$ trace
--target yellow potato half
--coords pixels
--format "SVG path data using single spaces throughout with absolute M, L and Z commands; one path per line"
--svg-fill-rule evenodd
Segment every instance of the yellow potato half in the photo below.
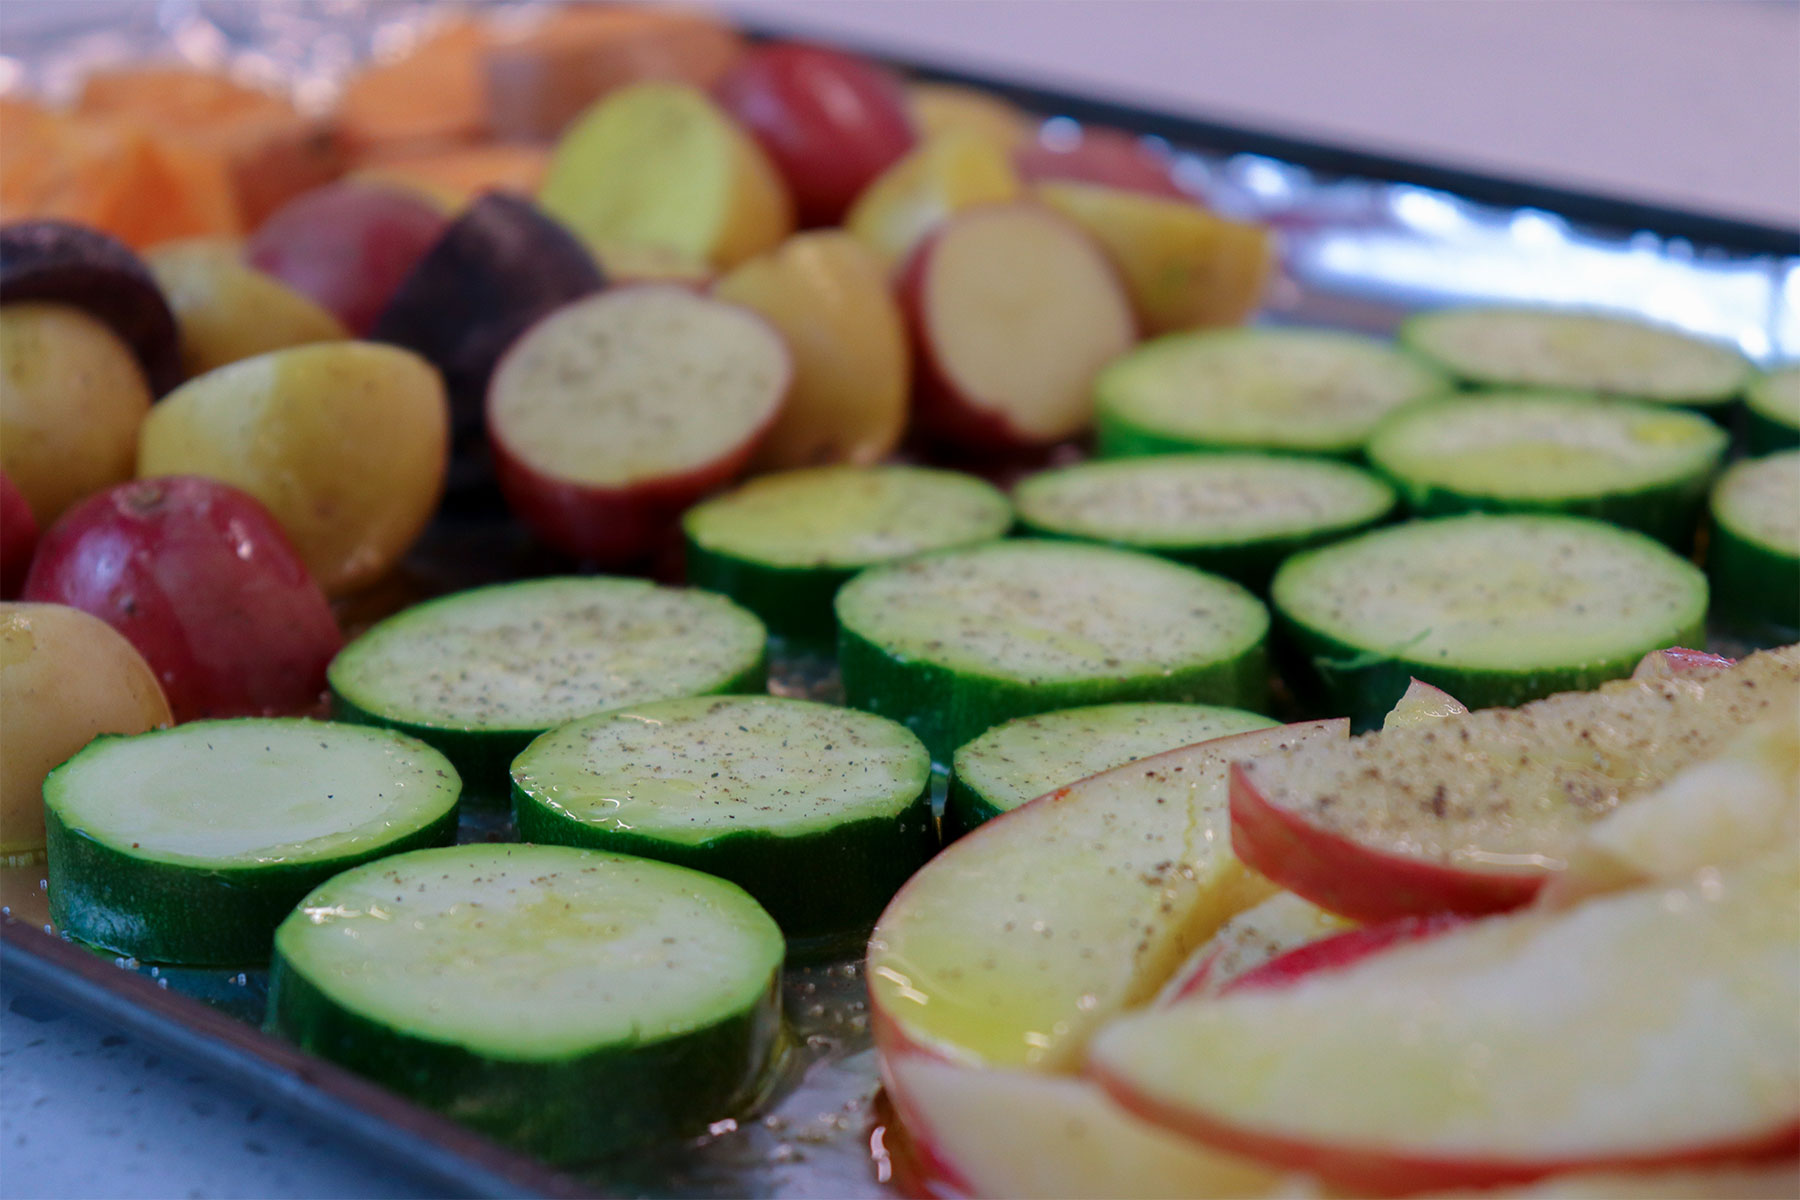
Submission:
M 45 846 L 41 788 L 46 775 L 102 733 L 137 734 L 174 720 L 153 670 L 124 637 L 98 618 L 77 609 L 55 604 L 0 603 L 0 857 L 33 854 Z
M 23 302 L 0 307 L 0 464 L 25 498 L 41 528 L 46 528 L 66 509 L 89 494 L 131 478 L 140 427 L 153 400 L 142 370 L 128 346 L 106 326 L 77 308 L 51 303 Z
M 265 352 L 310 343 L 345 339 L 350 336 L 338 319 L 314 301 L 243 261 L 240 246 L 224 239 L 191 239 L 161 245 L 147 255 L 147 263 L 169 302 L 179 325 L 183 370 L 190 377 Z
M 405 350 L 364 342 L 328 342 L 271 352 L 225 366 L 188 382 L 164 399 L 144 424 L 138 460 L 139 475 L 199 474 L 233 484 L 259 499 L 281 524 L 327 595 L 341 595 L 378 580 L 406 552 L 428 523 L 442 492 L 448 457 L 449 409 L 440 376 L 425 360 Z
M 865 242 L 891 270 L 900 266 L 918 242 L 958 211 L 980 204 L 1008 201 L 1018 197 L 1023 187 L 1007 150 L 983 134 L 955 129 L 930 137 L 868 185 L 847 214 L 843 226 Z
M 774 470 L 840 463 L 867 465 L 880 461 L 897 446 L 906 425 L 911 365 L 903 317 L 888 288 L 882 262 L 856 238 L 837 229 L 795 235 L 774 252 L 749 260 L 717 283 L 714 295 L 757 311 L 779 330 L 793 355 L 796 376 L 784 408 L 752 459 L 752 470 Z

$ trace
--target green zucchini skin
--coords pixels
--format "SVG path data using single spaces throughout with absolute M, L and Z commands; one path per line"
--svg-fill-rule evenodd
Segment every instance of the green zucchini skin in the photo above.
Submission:
M 351 867 L 406 851 L 454 844 L 459 816 L 455 806 L 429 824 L 397 840 L 360 853 L 302 863 L 280 863 L 226 870 L 184 867 L 130 855 L 67 825 L 48 805 L 45 816 L 50 877 L 49 901 L 52 920 L 61 931 L 87 944 L 152 963 L 230 966 L 260 965 L 269 961 L 275 928 L 321 882 Z
M 1283 537 L 1233 545 L 1179 546 L 1152 545 L 1116 539 L 1098 539 L 1021 521 L 1021 532 L 1032 537 L 1089 542 L 1152 554 L 1233 580 L 1266 599 L 1270 581 L 1281 563 L 1298 552 L 1347 537 L 1387 522 L 1391 514 L 1384 514 L 1373 520 Z
M 993 677 L 894 654 L 850 628 L 839 627 L 839 660 L 848 705 L 905 723 L 924 743 L 936 762 L 947 764 L 956 748 L 1005 720 L 1053 710 L 1111 702 L 1164 700 L 1203 703 L 1263 712 L 1270 701 L 1266 634 L 1239 655 L 1220 662 L 1179 668 L 1162 675 L 1036 683 Z
M 699 870 L 737 884 L 765 907 L 787 937 L 789 961 L 811 961 L 860 950 L 880 912 L 905 881 L 935 853 L 938 845 L 928 781 L 920 796 L 897 816 L 849 821 L 818 833 L 784 836 L 761 830 L 734 832 L 691 845 L 587 823 L 543 805 L 515 782 L 513 786 L 515 825 L 520 841 L 561 845 L 652 858 Z
M 777 972 L 752 1010 L 656 1043 L 604 1050 L 557 1061 L 500 1061 L 374 1021 L 334 1002 L 276 953 L 271 970 L 267 1026 L 273 1032 L 523 1152 L 562 1166 L 588 1163 L 674 1136 L 702 1132 L 709 1121 L 749 1106 L 779 1060 L 784 1039 Z
M 506 810 L 511 798 L 510 764 L 545 728 L 513 729 L 454 727 L 405 721 L 363 709 L 334 687 L 330 689 L 332 720 L 393 730 L 427 743 L 449 759 L 464 781 L 463 802 L 493 810 Z M 766 644 L 754 663 L 708 694 L 761 694 L 767 689 L 768 653 Z
M 1414 678 L 1441 688 L 1469 708 L 1512 707 L 1559 692 L 1591 690 L 1610 680 L 1629 676 L 1643 655 L 1638 651 L 1611 658 L 1599 658 L 1567 666 L 1514 671 L 1453 667 L 1401 657 L 1380 658 L 1282 614 L 1277 619 L 1285 643 L 1281 657 L 1285 678 L 1296 682 L 1322 712 L 1349 716 L 1356 731 L 1378 728 Z M 1704 646 L 1706 625 L 1702 618 L 1685 627 L 1666 643 L 1672 646 Z
M 1745 435 L 1747 452 L 1752 456 L 1759 456 L 1800 447 L 1800 428 L 1782 421 L 1778 418 L 1747 405 L 1745 409 Z
M 687 579 L 691 585 L 727 595 L 761 619 L 772 634 L 802 648 L 827 648 L 832 644 L 836 626 L 833 603 L 837 590 L 863 567 L 791 567 L 766 563 L 705 547 L 689 535 L 685 548 Z
M 1577 516 L 1599 520 L 1647 534 L 1678 552 L 1687 553 L 1693 548 L 1700 517 L 1712 479 L 1710 473 L 1663 485 L 1593 497 L 1525 500 L 1481 495 L 1425 482 L 1404 479 L 1392 473 L 1385 475 L 1395 487 L 1412 517 L 1427 518 L 1476 512 L 1499 513 L 1531 513 Z
M 1303 450 L 1291 447 L 1204 441 L 1186 438 L 1153 429 L 1102 409 L 1095 416 L 1096 456 L 1102 458 L 1123 458 L 1181 453 L 1254 451 L 1263 454 L 1286 454 L 1307 457 L 1319 457 L 1360 464 L 1363 460 L 1362 441 L 1357 441 Z
M 1800 560 L 1743 536 L 1722 523 L 1714 524 L 1709 542 L 1707 568 L 1712 581 L 1718 623 L 1728 631 L 1761 647 L 1783 645 L 1800 641 Z

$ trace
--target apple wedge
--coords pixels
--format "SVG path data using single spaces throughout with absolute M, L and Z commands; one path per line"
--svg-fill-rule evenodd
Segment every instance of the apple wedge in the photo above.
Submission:
M 1791 1200 L 1800 1194 L 1800 1160 L 1791 1159 L 1762 1166 L 1732 1166 L 1707 1169 L 1575 1174 L 1549 1177 L 1530 1184 L 1441 1195 L 1434 1200 L 1693 1200 L 1703 1197 L 1715 1200 Z
M 1677 647 L 1654 651 L 1644 656 L 1633 671 L 1631 678 L 1638 679 L 1669 677 L 1694 668 L 1712 668 L 1729 667 L 1736 661 L 1703 651 Z
M 1129 301 L 1101 250 L 1078 227 L 1044 207 L 1020 204 L 984 206 L 955 218 L 922 244 L 902 276 L 900 291 L 920 363 L 917 418 L 925 433 L 968 450 L 1003 451 L 1049 445 L 1081 433 L 1092 420 L 1092 381 L 1099 368 L 1131 347 L 1137 337 Z
M 1053 1200 L 1117 1197 L 1263 1196 L 1278 1191 L 1284 1176 L 1259 1163 L 1224 1153 L 1145 1121 L 1117 1105 L 1091 1081 L 1027 1071 L 962 1067 L 915 1055 L 889 1063 L 886 1082 L 932 1194 Z
M 1385 717 L 1382 726 L 1383 730 L 1429 723 L 1445 717 L 1467 714 L 1468 708 L 1442 689 L 1412 677 L 1407 689 L 1395 706 Z
M 1662 786 L 1592 824 L 1568 855 L 1568 867 L 1549 882 L 1539 900 L 1544 905 L 1561 908 L 1598 893 L 1660 881 L 1682 882 L 1702 869 L 1726 866 L 1758 857 L 1773 848 L 1800 846 L 1800 727 L 1791 711 L 1774 716 L 1741 732 L 1716 756 L 1686 768 Z
M 1226 771 L 1232 760 L 1287 754 L 1300 745 L 1343 740 L 1346 722 L 1331 721 L 1250 731 L 1142 759 L 1050 793 L 980 826 L 928 863 L 895 897 L 873 931 L 866 960 L 876 1044 L 890 1060 L 916 1052 L 970 1065 L 1071 1070 L 1089 1035 L 1113 1014 L 1151 998 L 1180 962 L 1232 915 L 1268 896 L 1271 888 L 1232 857 L 1225 835 Z
M 1729 668 L 1697 666 L 1669 677 L 1615 681 L 1593 692 L 1563 693 L 1513 709 L 1488 709 L 1364 735 L 1337 746 L 1316 746 L 1234 770 L 1231 787 L 1233 849 L 1247 864 L 1324 908 L 1367 922 L 1444 910 L 1473 914 L 1505 910 L 1527 902 L 1564 863 L 1574 841 L 1596 820 L 1721 750 L 1742 726 L 1779 713 L 1790 719 L 1800 704 L 1800 646 L 1758 653 Z
M 793 374 L 789 354 L 780 336 L 758 315 L 676 285 L 646 284 L 615 288 L 561 308 L 528 330 L 503 357 L 493 376 L 487 400 L 488 430 L 501 490 L 513 511 L 547 543 L 572 556 L 620 567 L 653 553 L 689 504 L 734 478 L 780 410 Z
M 1134 1112 L 1221 1149 L 1318 1174 L 1338 1185 L 1384 1193 L 1507 1183 L 1578 1170 L 1628 1170 L 1792 1154 L 1800 1140 L 1800 861 L 1789 852 L 1676 889 L 1646 888 L 1605 896 L 1564 913 L 1527 913 L 1479 921 L 1281 989 L 1260 989 L 1122 1018 L 1094 1038 L 1089 1067 L 1109 1093 Z
M 1355 928 L 1353 922 L 1320 908 L 1288 891 L 1276 894 L 1231 918 L 1209 939 L 1203 943 L 1167 983 L 1156 1000 L 1159 1005 L 1217 995 L 1241 976 L 1251 973 L 1288 952 Z

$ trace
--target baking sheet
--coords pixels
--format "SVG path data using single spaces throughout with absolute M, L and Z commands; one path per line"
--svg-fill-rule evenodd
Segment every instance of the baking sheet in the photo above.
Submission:
M 1267 222 L 1280 231 L 1284 267 L 1265 318 L 1387 332 L 1405 312 L 1445 303 L 1510 300 L 1617 308 L 1732 341 L 1758 361 L 1800 357 L 1800 232 L 1627 203 L 1381 157 L 913 63 L 919 74 L 988 86 L 1057 121 L 1097 120 L 1162 138 L 1176 154 L 1181 181 L 1221 212 Z M 784 992 L 795 1045 L 769 1098 L 753 1116 L 720 1120 L 707 1135 L 574 1173 L 554 1173 L 260 1032 L 265 973 L 153 968 L 84 951 L 47 931 L 40 869 L 12 868 L 0 876 L 0 962 L 11 985 L 30 987 L 157 1042 L 238 1082 L 458 1194 L 872 1197 L 890 1192 L 860 964 L 846 961 L 789 971 Z M 322 0 L 318 3 L 90 0 L 84 4 L 16 2 L 0 7 L 0 87 L 66 97 L 92 65 L 151 57 L 178 58 L 290 89 L 303 106 L 325 108 L 356 63 L 403 52 L 445 8 L 403 0 Z M 510 524 L 443 520 L 355 621 L 434 593 L 557 567 Z M 772 691 L 829 698 L 835 685 L 829 662 L 783 657 L 774 664 Z M 508 836 L 505 818 L 475 813 L 464 820 L 465 841 Z M 530 20 L 536 5 L 507 7 L 505 19 Z

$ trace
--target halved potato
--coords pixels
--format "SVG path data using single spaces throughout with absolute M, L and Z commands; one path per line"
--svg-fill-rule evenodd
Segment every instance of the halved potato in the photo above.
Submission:
M 341 322 L 316 302 L 244 262 L 239 244 L 230 239 L 194 239 L 165 243 L 146 254 L 149 265 L 175 313 L 180 333 L 183 368 L 189 377 L 267 351 L 315 342 L 347 339 L 349 335 Z

